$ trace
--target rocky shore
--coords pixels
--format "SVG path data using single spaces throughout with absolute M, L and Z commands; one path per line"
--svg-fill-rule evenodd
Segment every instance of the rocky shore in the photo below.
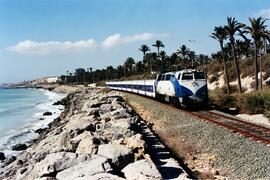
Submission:
M 44 180 L 59 179 L 67 180 L 72 179 L 155 179 L 187 179 L 188 175 L 176 161 L 170 157 L 169 152 L 164 159 L 157 149 L 162 149 L 163 153 L 166 152 L 163 148 L 162 143 L 158 142 L 147 126 L 133 111 L 123 100 L 119 93 L 102 90 L 84 89 L 83 87 L 74 89 L 70 88 L 69 95 L 60 102 L 65 106 L 65 110 L 59 117 L 49 124 L 48 128 L 38 130 L 39 138 L 30 146 L 19 155 L 5 160 L 0 160 L 0 179 L 21 179 L 25 180 L 40 179 Z M 63 92 L 66 87 L 58 87 L 59 91 Z M 162 157 L 164 162 L 160 158 Z

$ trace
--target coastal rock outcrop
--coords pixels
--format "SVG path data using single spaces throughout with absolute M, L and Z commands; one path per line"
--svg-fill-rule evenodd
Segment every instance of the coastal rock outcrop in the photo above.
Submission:
M 13 146 L 12 149 L 14 151 L 21 151 L 27 149 L 27 145 L 25 144 L 17 144 Z
M 44 180 L 57 179 L 61 180 L 108 179 L 113 179 L 117 180 L 126 179 L 160 179 L 161 177 L 154 163 L 146 159 L 151 159 L 145 149 L 146 145 L 142 135 L 136 131 L 141 120 L 116 92 L 104 92 L 101 90 L 85 89 L 81 89 L 71 93 L 61 103 L 65 104 L 65 108 L 64 112 L 44 129 L 40 129 L 36 131 L 40 137 L 30 146 L 13 160 L 13 162 L 5 160 L 5 166 L 0 169 L 0 179 L 10 179 L 25 180 L 40 179 Z M 25 149 L 18 146 L 17 149 Z
M 144 179 L 151 180 L 155 180 L 162 179 L 162 177 L 155 165 L 154 163 L 144 159 L 145 160 L 140 160 L 130 164 L 125 167 L 122 171 L 127 179 L 132 180 Z
M 43 116 L 48 116 L 52 115 L 52 112 L 47 112 L 49 111 L 45 112 L 44 111 Z
M 94 175 L 99 173 L 103 173 L 110 172 L 113 170 L 110 165 L 107 158 L 101 156 L 95 155 L 90 160 L 83 162 L 80 163 L 76 165 L 66 169 L 62 171 L 57 174 L 56 178 L 60 180 L 73 180 L 73 179 L 81 177 Z
M 4 153 L 2 152 L 0 152 L 0 161 L 3 160 L 7 159 L 6 158 Z
M 103 144 L 105 145 L 100 145 L 98 148 L 98 155 L 106 157 L 110 160 L 112 164 L 116 169 L 120 169 L 120 170 L 128 164 L 132 162 L 133 162 L 133 156 L 132 149 L 129 148 L 123 145 L 115 144 Z

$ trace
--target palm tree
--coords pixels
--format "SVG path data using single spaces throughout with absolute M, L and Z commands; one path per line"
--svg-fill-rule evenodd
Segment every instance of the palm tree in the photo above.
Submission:
M 156 40 L 155 44 L 151 45 L 157 48 L 158 54 L 159 56 L 159 51 L 160 47 L 163 47 L 164 49 L 164 45 L 162 41 L 158 40 Z
M 181 63 L 182 62 L 180 62 L 183 66 L 184 65 L 186 60 L 187 60 L 187 57 L 190 51 L 189 47 L 188 49 L 186 45 L 181 45 L 183 46 L 180 46 L 179 50 L 178 50 L 175 52 L 179 55 L 181 55 L 181 58 L 182 56 L 184 62 Z
M 256 92 L 258 89 L 258 84 L 259 86 L 258 77 L 258 71 L 259 73 L 258 64 L 258 56 L 259 44 L 261 41 L 261 39 L 264 39 L 268 37 L 269 35 L 267 31 L 266 30 L 267 25 L 264 23 L 266 23 L 266 19 L 265 19 L 261 17 L 257 18 L 249 18 L 250 24 L 250 26 L 248 26 L 245 28 L 246 30 L 251 36 L 253 40 L 254 48 L 254 59 L 255 77 L 255 86 Z M 261 76 L 260 78 L 262 78 Z
M 172 53 L 168 60 L 169 62 L 169 66 L 168 64 L 169 70 L 176 70 L 180 69 L 180 64 L 179 59 L 176 53 Z
M 242 56 L 249 57 L 251 53 L 251 40 L 247 39 L 249 40 L 245 40 L 243 41 L 238 39 L 237 41 L 236 39 L 236 49 L 238 57 L 244 57 Z
M 138 49 L 143 52 L 144 58 L 145 56 L 146 52 L 150 51 L 150 48 L 146 45 L 140 45 L 142 46 Z
M 161 63 L 160 67 L 161 65 L 160 69 L 161 71 L 166 69 L 167 65 L 166 60 L 167 60 L 167 56 L 165 51 L 161 51 L 160 54 Z
M 227 17 L 227 25 L 225 27 L 226 34 L 228 35 L 231 46 L 231 49 L 235 65 L 236 76 L 237 78 L 238 85 L 238 89 L 239 93 L 242 93 L 242 89 L 240 75 L 240 71 L 237 56 L 235 50 L 235 36 L 238 31 L 241 35 L 242 33 L 241 29 L 246 26 L 245 25 L 239 22 L 234 18 L 230 17 Z
M 176 54 L 180 54 L 183 58 L 187 58 L 186 57 L 188 54 L 190 50 L 189 47 L 188 49 L 186 45 L 181 45 L 183 46 L 180 46 L 179 50 L 175 51 L 178 53 Z
M 214 31 L 210 37 L 211 37 L 218 41 L 220 45 L 222 58 L 224 69 L 225 78 L 226 78 L 225 80 L 226 84 L 227 94 L 230 94 L 229 78 L 228 74 L 228 70 L 226 60 L 224 54 L 224 41 L 227 37 L 225 27 L 219 26 L 220 27 L 215 27 Z
M 115 76 L 114 77 L 115 68 L 114 70 L 113 66 L 107 66 L 106 71 L 106 79 L 108 79 L 109 80 L 114 78 Z
M 131 57 L 127 58 L 124 64 L 124 67 L 127 72 L 127 75 L 131 75 L 133 71 L 133 65 L 135 64 L 135 60 Z
M 189 62 L 189 67 L 190 65 L 193 69 L 194 66 L 194 63 L 197 56 L 195 52 L 196 51 L 190 51 L 188 52 Z
M 143 65 L 142 61 L 138 61 L 135 65 L 136 73 L 138 74 L 143 73 L 144 69 L 144 65 Z

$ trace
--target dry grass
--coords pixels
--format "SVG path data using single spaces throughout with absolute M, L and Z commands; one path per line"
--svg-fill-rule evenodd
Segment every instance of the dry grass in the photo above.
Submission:
M 241 94 L 241 95 L 237 94 L 237 88 L 236 86 L 231 88 L 232 92 L 234 92 L 230 95 L 226 95 L 226 88 L 218 89 L 210 91 L 209 92 L 209 99 L 211 103 L 221 108 L 221 109 L 228 108 L 239 108 L 239 109 L 241 113 L 252 114 L 263 114 L 267 117 L 270 118 L 270 89 L 266 87 L 261 91 L 246 93 Z
M 228 94 L 224 93 L 224 89 L 216 89 L 218 90 L 213 90 L 209 91 L 209 101 L 213 104 L 219 107 L 228 108 L 237 107 L 237 99 L 235 95 L 226 95 Z
M 177 129 L 171 128 L 172 127 L 167 124 L 168 123 L 167 119 L 156 119 L 154 114 L 150 110 L 146 109 L 141 105 L 135 102 L 130 101 L 127 99 L 125 99 L 128 103 L 130 107 L 136 111 L 142 118 L 143 119 L 152 124 L 154 124 L 153 129 L 159 136 L 164 144 L 172 149 L 174 153 L 178 155 L 181 159 L 183 159 L 189 155 L 194 154 L 198 152 L 197 148 L 193 145 L 188 144 L 181 135 Z
M 103 93 L 107 93 L 111 92 L 111 89 L 107 88 L 103 88 L 99 91 Z
M 267 113 L 270 109 L 270 90 L 268 89 L 266 89 L 262 91 L 248 93 L 244 94 L 239 97 L 239 105 L 241 112 L 251 114 L 263 113 Z
M 214 174 L 213 173 L 208 171 L 209 172 L 203 172 L 199 173 L 199 179 L 204 180 L 214 180 L 215 178 Z
M 192 145 L 187 142 L 186 141 L 185 139 L 177 129 L 171 128 L 167 126 L 163 126 L 163 128 L 159 128 L 157 132 L 161 138 L 162 142 L 163 142 L 167 145 L 166 146 L 170 147 L 175 154 L 183 160 L 185 161 L 186 160 L 191 156 L 192 156 L 198 152 L 198 147 L 196 147 L 193 143 Z
M 245 58 L 247 59 L 242 59 L 238 60 L 239 64 L 240 71 L 242 79 L 243 78 L 249 76 L 254 75 L 254 59 L 252 58 Z M 209 74 L 219 77 L 219 76 L 216 75 L 217 73 L 223 71 L 223 65 L 218 62 L 214 62 L 206 66 L 204 70 Z M 270 74 L 270 56 L 269 54 L 265 56 L 264 55 L 262 62 L 262 71 L 267 73 L 264 76 L 264 81 Z M 227 62 L 228 68 L 228 73 L 230 81 L 231 82 L 236 80 L 235 66 L 233 61 L 232 60 Z

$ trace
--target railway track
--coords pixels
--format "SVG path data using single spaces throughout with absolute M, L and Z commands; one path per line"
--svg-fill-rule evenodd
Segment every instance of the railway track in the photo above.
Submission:
M 237 118 L 226 115 L 221 114 L 210 111 L 189 111 L 180 109 L 182 110 L 180 111 L 184 111 L 187 113 L 197 117 L 201 119 L 215 124 L 222 127 L 232 130 L 232 132 L 239 134 L 246 137 L 268 145 L 270 145 L 270 129 L 263 126 L 262 126 L 244 121 Z
M 164 102 L 159 101 L 150 97 L 144 96 L 138 94 L 134 94 L 148 99 L 156 101 L 158 103 L 169 106 L 178 110 L 182 112 L 184 112 L 205 121 L 210 122 L 219 126 L 230 130 L 234 133 L 239 134 L 243 136 L 265 144 L 270 147 L 270 128 L 269 128 L 245 121 L 238 118 L 223 114 L 218 113 L 208 110 L 195 111 L 189 110 L 182 108 L 178 108 L 170 104 L 168 104 Z M 131 92 L 124 92 L 126 93 L 130 93 Z
M 215 124 L 219 126 L 230 130 L 234 133 L 239 134 L 250 139 L 252 139 L 258 142 L 260 142 L 270 146 L 270 128 L 269 128 L 252 123 L 248 122 L 232 116 L 218 113 L 208 110 L 194 111 L 181 108 L 178 108 L 169 104 L 166 104 L 178 110 L 186 113 L 196 117 L 202 120 Z M 158 101 L 163 104 L 165 103 Z

